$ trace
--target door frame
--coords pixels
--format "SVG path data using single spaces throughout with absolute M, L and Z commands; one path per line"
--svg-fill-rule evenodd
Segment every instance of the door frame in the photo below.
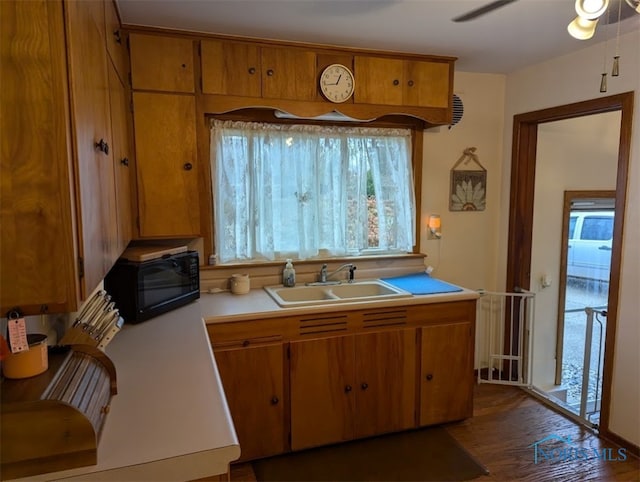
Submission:
M 623 223 L 625 214 L 627 183 L 631 144 L 634 92 L 628 92 L 516 115 L 513 119 L 513 127 L 507 264 L 506 281 L 506 291 L 513 291 L 521 288 L 526 290 L 530 289 L 533 220 L 538 124 L 608 112 L 621 111 L 621 118 L 617 170 L 614 230 L 612 247 L 611 274 L 604 360 L 602 406 L 599 431 L 603 437 L 617 439 L 616 435 L 610 432 L 609 427 L 611 388 L 617 319 L 622 246 Z

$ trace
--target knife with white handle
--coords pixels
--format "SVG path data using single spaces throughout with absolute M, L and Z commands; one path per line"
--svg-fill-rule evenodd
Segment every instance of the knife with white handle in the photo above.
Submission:
M 101 297 L 103 297 L 107 292 L 103 290 L 100 290 L 95 293 L 93 297 L 86 301 L 83 307 L 77 317 L 75 322 L 73 326 L 77 326 L 77 325 L 81 324 L 86 317 L 95 307 Z
M 90 314 L 85 321 L 83 329 L 90 332 L 94 330 L 96 324 L 99 320 L 105 309 L 109 304 L 111 297 L 107 295 L 103 297 Z
M 99 341 L 103 339 L 105 335 L 109 333 L 114 325 L 120 317 L 119 310 L 115 309 L 115 310 L 111 311 L 107 317 L 105 317 L 105 321 L 98 330 L 95 335 L 95 339 Z
M 103 310 L 99 315 L 97 319 L 90 329 L 90 333 L 93 337 L 103 329 L 105 324 L 107 324 L 112 317 L 113 313 L 115 309 L 115 302 L 110 302 Z

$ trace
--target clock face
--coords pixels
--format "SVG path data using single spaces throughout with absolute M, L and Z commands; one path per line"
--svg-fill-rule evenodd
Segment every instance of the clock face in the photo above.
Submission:
M 320 80 L 320 86 L 322 94 L 330 101 L 336 103 L 341 103 L 346 101 L 353 95 L 354 89 L 354 78 L 352 73 L 346 66 L 339 64 L 332 64 L 325 68 L 322 73 Z

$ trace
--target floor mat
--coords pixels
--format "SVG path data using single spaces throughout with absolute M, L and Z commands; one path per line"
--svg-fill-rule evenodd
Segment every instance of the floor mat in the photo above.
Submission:
M 471 480 L 489 472 L 471 457 L 443 427 L 429 427 L 421 429 L 386 435 L 287 454 L 252 462 L 257 481 L 454 481 Z

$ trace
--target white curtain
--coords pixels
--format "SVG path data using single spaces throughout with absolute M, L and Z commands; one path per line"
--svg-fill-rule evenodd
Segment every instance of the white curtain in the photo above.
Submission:
M 221 263 L 259 259 L 300 258 L 360 254 L 364 252 L 386 252 L 411 251 L 415 241 L 415 208 L 411 160 L 411 137 L 409 129 L 390 129 L 267 124 L 229 121 L 213 121 L 211 128 L 211 158 L 216 252 Z

